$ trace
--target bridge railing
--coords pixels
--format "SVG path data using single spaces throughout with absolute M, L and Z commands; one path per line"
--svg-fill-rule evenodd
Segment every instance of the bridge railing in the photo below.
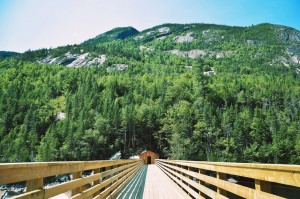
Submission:
M 284 198 L 273 193 L 272 188 L 273 184 L 281 184 L 281 186 L 291 186 L 295 188 L 300 188 L 300 165 L 253 164 L 241 163 L 226 163 L 208 162 L 165 160 L 158 159 L 155 164 L 159 167 L 172 179 L 193 198 L 203 198 L 207 197 L 214 198 L 222 198 L 220 199 L 230 198 L 229 194 L 238 196 L 242 198 L 255 198 L 268 199 L 273 198 L 275 199 Z M 240 178 L 246 178 L 254 183 L 249 186 L 242 185 L 228 180 L 229 177 Z
M 63 162 L 26 163 L 8 163 L 0 164 L 0 185 L 27 181 L 26 182 L 26 193 L 14 197 L 23 199 L 36 198 L 36 199 L 53 197 L 66 192 L 72 191 L 71 198 L 88 198 L 92 197 L 97 198 L 104 198 L 116 195 L 122 188 L 134 175 L 138 171 L 142 165 L 141 160 L 117 160 L 113 161 L 85 161 Z M 44 186 L 44 178 L 52 176 L 61 175 L 63 174 L 71 174 L 72 178 L 71 180 L 63 183 L 52 186 Z M 90 171 L 91 175 L 84 176 L 82 175 L 84 171 Z

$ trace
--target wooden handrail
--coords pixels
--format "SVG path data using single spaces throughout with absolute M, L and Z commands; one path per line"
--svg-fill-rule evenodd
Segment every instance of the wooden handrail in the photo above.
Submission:
M 0 164 L 0 184 L 6 184 L 26 181 L 26 193 L 17 196 L 14 198 L 42 198 L 49 198 L 72 190 L 72 198 L 87 198 L 92 196 L 98 198 L 103 198 L 117 193 L 124 182 L 127 182 L 141 167 L 143 163 L 139 160 L 116 160 L 114 161 L 87 161 L 65 162 L 54 162 L 32 163 L 8 163 Z M 45 177 L 60 175 L 62 174 L 72 174 L 72 180 L 50 187 L 44 187 L 43 181 Z M 82 172 L 88 170 L 94 170 L 93 174 L 82 178 Z M 83 187 L 88 184 L 93 184 L 90 188 L 83 190 Z
M 164 160 L 160 159 L 155 161 L 158 167 L 159 167 L 182 188 L 192 196 L 195 198 L 205 198 L 205 196 L 209 196 L 211 198 L 227 198 L 228 192 L 244 198 L 261 198 L 265 199 L 272 198 L 284 198 L 272 193 L 272 182 L 295 187 L 295 188 L 300 187 L 300 165 L 294 165 L 258 164 L 236 163 L 201 162 L 193 161 L 171 160 Z M 227 181 L 227 175 L 231 175 L 249 178 L 254 180 L 253 181 L 255 188 L 252 188 L 244 186 Z M 208 184 L 216 187 L 216 190 L 212 189 Z M 208 173 L 213 175 L 205 175 Z

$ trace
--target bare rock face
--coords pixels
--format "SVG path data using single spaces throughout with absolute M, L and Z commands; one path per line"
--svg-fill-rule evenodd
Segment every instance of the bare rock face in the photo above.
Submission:
M 221 35 L 220 32 L 216 31 L 217 30 L 208 29 L 203 31 L 202 30 L 202 35 L 204 39 L 203 42 L 205 43 L 209 43 L 215 41 L 217 41 L 221 39 L 224 39 L 224 36 Z
M 194 49 L 189 51 L 181 51 L 177 49 L 173 49 L 175 50 L 168 51 L 169 53 L 180 56 L 184 57 L 188 57 L 192 59 L 194 59 L 200 56 L 206 56 L 211 57 L 216 56 L 217 59 L 225 57 L 227 57 L 233 54 L 233 52 L 231 51 L 220 51 L 222 52 L 207 51 L 198 49 Z
M 145 34 L 148 36 L 156 33 L 156 31 L 150 31 Z
M 193 59 L 199 56 L 203 56 L 207 55 L 206 51 L 202 50 L 196 49 L 189 51 L 181 51 L 177 49 L 176 49 L 169 51 L 169 53 L 180 56 L 184 57 L 188 57 Z
M 135 37 L 134 36 L 134 40 L 139 40 L 144 38 L 144 35 L 139 35 Z
M 290 42 L 298 42 L 296 43 L 300 42 L 300 32 L 292 28 L 284 27 L 281 28 L 277 30 L 278 37 L 281 41 Z
M 159 28 L 157 31 L 160 33 L 169 33 L 170 32 L 170 28 L 168 27 L 161 27 L 163 28 Z
M 123 72 L 127 70 L 128 69 L 128 65 L 124 64 L 112 64 L 111 66 L 106 68 L 107 72 L 111 72 L 116 70 L 119 71 Z
M 153 52 L 154 50 L 154 48 L 141 45 L 140 47 L 139 45 L 139 49 L 142 51 Z
M 188 70 L 193 70 L 193 66 L 183 66 Z
M 186 57 L 187 56 L 187 52 L 178 50 L 179 49 L 175 49 L 167 52 L 169 52 L 169 53 L 180 56 Z
M 290 60 L 291 64 L 300 64 L 300 46 L 298 45 L 291 45 L 286 48 L 286 52 L 289 57 L 289 62 Z
M 211 52 L 210 51 L 211 55 L 216 55 L 216 59 L 218 59 L 222 58 L 227 57 L 233 54 L 233 51 L 222 51 L 217 53 L 215 52 Z
M 106 55 L 102 54 L 104 55 L 100 55 L 99 57 L 92 59 L 94 60 L 88 61 L 86 65 L 88 66 L 95 65 L 102 65 L 106 60 Z
M 56 118 L 56 120 L 64 120 L 66 117 L 66 113 L 62 112 L 58 112 Z
M 290 57 L 290 61 L 293 63 L 298 64 L 300 63 L 300 57 L 299 57 L 295 55 Z
M 63 65 L 69 67 L 78 67 L 96 65 L 100 65 L 104 63 L 106 59 L 106 55 L 99 55 L 99 57 L 91 57 L 90 58 L 89 53 L 79 54 L 81 55 L 76 54 L 72 54 L 69 52 L 67 52 L 67 53 L 61 56 L 52 58 L 50 55 L 43 59 L 38 61 L 40 63 L 45 63 L 55 65 Z
M 192 42 L 194 40 L 194 36 L 193 38 L 192 35 L 194 33 L 190 32 L 188 33 L 184 36 L 178 36 L 174 38 L 175 42 L 177 43 Z
M 86 65 L 86 60 L 89 53 L 87 53 L 77 56 L 75 60 L 71 63 L 66 66 L 73 67 L 80 67 L 84 65 Z
M 278 56 L 276 59 L 272 60 L 273 61 L 269 64 L 272 65 L 277 63 L 282 64 L 287 67 L 290 68 L 290 66 L 295 66 L 296 64 L 300 64 L 300 57 L 296 55 L 289 55 L 289 57 Z
M 248 40 L 246 41 L 248 45 L 257 45 L 258 43 L 258 41 L 254 40 Z
M 286 49 L 286 51 L 288 54 L 295 55 L 300 55 L 300 46 L 298 45 L 289 45 Z
M 196 49 L 194 50 L 188 51 L 188 57 L 193 59 L 199 56 L 206 56 L 207 54 L 207 52 L 203 50 L 200 50 Z
M 216 73 L 213 68 L 209 71 L 202 72 L 204 73 L 202 74 L 209 76 L 217 74 Z

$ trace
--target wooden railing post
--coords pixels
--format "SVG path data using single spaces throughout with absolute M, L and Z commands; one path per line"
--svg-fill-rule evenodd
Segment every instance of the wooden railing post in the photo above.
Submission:
M 96 168 L 98 169 L 94 169 L 94 175 L 100 173 L 100 168 Z M 97 181 L 93 181 L 93 186 L 96 186 L 98 183 L 99 185 L 100 179 L 95 180 Z M 94 197 L 96 197 L 99 193 L 99 191 L 98 191 L 94 193 L 93 196 Z
M 72 177 L 73 181 L 75 179 L 82 178 L 82 172 L 80 171 L 78 172 L 76 172 L 72 174 L 73 178 Z M 77 188 L 72 190 L 72 196 L 73 196 L 81 192 L 81 187 L 79 187 Z
M 111 169 L 111 166 L 107 167 L 105 167 L 105 171 L 107 171 Z M 110 178 L 110 175 L 106 176 L 104 180 L 106 180 Z M 110 184 L 109 184 L 105 187 L 106 190 L 109 186 L 110 188 Z
M 205 170 L 201 169 L 199 169 L 199 174 L 203 174 L 204 175 L 205 174 Z M 199 179 L 199 184 L 201 184 L 202 186 L 206 186 L 205 185 L 204 181 L 203 181 Z M 207 196 L 206 195 L 200 191 L 199 190 L 199 195 L 203 197 Z
M 39 179 L 35 179 L 26 181 L 26 192 L 29 192 L 35 190 L 44 188 L 43 187 L 43 178 L 37 178 Z
M 188 171 L 192 171 L 192 168 L 190 167 L 188 167 Z M 189 176 L 189 179 L 193 180 L 193 177 Z M 189 187 L 191 187 L 189 183 L 188 186 Z M 190 193 L 187 194 L 190 196 Z
M 271 187 L 271 183 L 266 181 L 260 180 L 255 179 L 255 189 L 258 190 L 265 192 L 271 193 L 272 191 Z
M 224 173 L 216 172 L 217 174 L 217 178 L 223 180 L 228 180 L 226 178 L 226 174 Z M 223 195 L 223 196 L 227 196 L 227 191 L 222 189 L 218 187 L 217 188 L 217 193 Z

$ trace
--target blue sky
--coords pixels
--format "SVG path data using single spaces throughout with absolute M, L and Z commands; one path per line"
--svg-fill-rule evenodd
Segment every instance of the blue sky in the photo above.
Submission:
M 0 0 L 0 50 L 23 52 L 29 49 L 34 49 L 56 47 L 62 45 L 80 43 L 99 34 L 116 27 L 132 26 L 141 30 L 165 23 L 209 23 L 242 26 L 248 26 L 266 22 L 290 26 L 300 30 L 300 0 Z

